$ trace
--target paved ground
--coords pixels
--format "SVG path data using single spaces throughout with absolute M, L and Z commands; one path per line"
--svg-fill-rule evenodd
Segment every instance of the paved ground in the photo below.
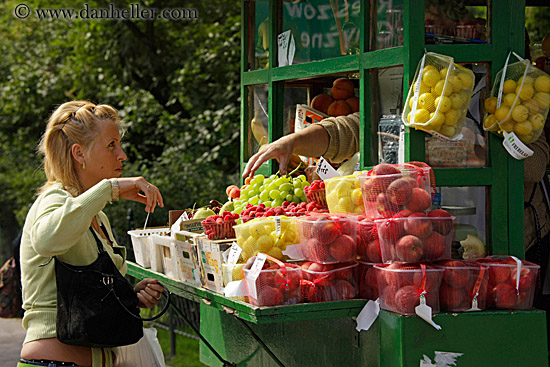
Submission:
M 25 336 L 25 331 L 21 324 L 21 319 L 8 319 L 0 318 L 0 367 L 15 367 L 19 359 L 21 346 Z

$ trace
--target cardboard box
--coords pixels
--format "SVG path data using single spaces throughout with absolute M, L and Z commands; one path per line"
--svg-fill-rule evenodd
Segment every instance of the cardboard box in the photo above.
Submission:
M 197 233 L 201 233 L 204 231 L 202 225 L 202 219 L 193 219 L 189 220 L 180 222 L 180 230 L 185 231 Z M 184 210 L 170 210 L 169 213 L 169 227 L 171 227 L 176 221 L 184 212 Z
M 234 239 L 226 240 L 228 239 L 220 240 L 210 240 L 206 237 L 198 237 L 197 241 L 199 245 L 199 258 L 203 273 L 204 278 L 203 281 L 203 286 L 206 288 L 219 293 L 223 293 L 223 273 L 222 269 L 223 259 L 223 252 L 229 248 L 235 240 Z
M 189 283 L 195 286 L 202 286 L 203 280 L 199 258 L 197 239 L 203 235 L 186 231 L 180 231 L 175 233 L 175 238 L 173 242 L 174 246 L 173 247 L 175 253 L 176 265 L 177 270 L 176 274 L 179 280 Z
M 174 279 L 178 279 L 176 272 L 177 268 L 175 258 L 175 251 L 172 250 L 173 244 L 173 240 L 170 236 L 165 236 L 151 235 L 150 240 L 151 245 L 156 251 L 158 257 L 160 254 L 160 260 L 162 267 L 161 271 L 167 276 Z

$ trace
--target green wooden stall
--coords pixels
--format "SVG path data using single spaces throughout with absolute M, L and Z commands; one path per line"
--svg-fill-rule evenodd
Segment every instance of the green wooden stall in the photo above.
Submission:
M 241 122 L 241 168 L 266 141 L 272 141 L 292 131 L 293 112 L 297 103 L 307 104 L 313 96 L 329 88 L 334 79 L 345 76 L 355 81 L 360 102 L 360 169 L 368 168 L 378 163 L 378 124 L 391 98 L 381 94 L 388 90 L 380 87 L 386 75 L 402 75 L 397 87 L 397 103 L 390 107 L 390 113 L 398 113 L 406 97 L 418 63 L 425 51 L 452 56 L 457 63 L 475 63 L 486 70 L 490 90 L 491 78 L 503 67 L 507 54 L 512 50 L 522 55 L 524 51 L 525 0 L 462 1 L 482 14 L 487 21 L 485 37 L 458 42 L 451 37 L 427 38 L 425 26 L 426 1 L 422 0 L 311 0 L 307 1 L 245 0 L 242 4 Z M 201 332 L 223 358 L 239 366 L 428 366 L 427 361 L 435 361 L 436 352 L 453 353 L 457 366 L 548 366 L 545 313 L 541 311 L 488 311 L 473 313 L 439 313 L 433 318 L 443 329 L 438 331 L 417 317 L 407 317 L 382 310 L 377 320 L 368 331 L 357 332 L 355 319 L 365 304 L 366 300 L 356 300 L 275 307 L 259 307 L 233 300 L 205 289 L 190 286 L 130 263 L 128 274 L 140 278 L 153 276 L 164 282 L 173 293 L 200 302 Z M 437 185 L 443 187 L 482 188 L 486 244 L 491 254 L 510 254 L 523 258 L 523 162 L 512 158 L 501 145 L 502 138 L 494 134 L 485 134 L 486 148 L 485 163 L 480 167 L 434 168 Z M 405 161 L 426 161 L 426 133 L 404 128 Z M 293 36 L 295 47 L 292 65 L 278 66 L 278 35 L 287 31 Z M 222 366 L 220 362 L 202 342 L 200 352 L 201 362 L 211 366 Z M 278 170 L 277 163 L 272 161 L 263 165 L 258 172 L 268 175 Z

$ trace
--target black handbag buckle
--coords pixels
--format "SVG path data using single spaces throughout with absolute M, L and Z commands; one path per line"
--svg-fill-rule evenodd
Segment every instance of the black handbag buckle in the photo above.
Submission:
M 102 281 L 102 283 L 106 286 L 112 285 L 114 282 L 114 280 L 112 276 L 103 276 Z

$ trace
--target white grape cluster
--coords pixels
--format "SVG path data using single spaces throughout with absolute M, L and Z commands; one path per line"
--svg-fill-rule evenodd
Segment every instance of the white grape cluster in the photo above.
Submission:
M 255 205 L 262 204 L 266 207 L 277 207 L 282 205 L 284 201 L 299 203 L 307 201 L 304 188 L 310 184 L 306 179 L 305 175 L 301 175 L 295 178 L 274 174 L 266 178 L 264 175 L 257 175 L 251 180 L 249 185 L 241 189 L 240 198 L 234 202 L 234 212 L 240 214 L 247 204 Z

